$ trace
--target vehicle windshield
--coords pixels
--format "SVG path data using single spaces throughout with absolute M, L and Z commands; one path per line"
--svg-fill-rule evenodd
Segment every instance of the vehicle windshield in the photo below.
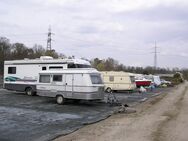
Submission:
M 93 85 L 94 84 L 103 84 L 101 77 L 101 75 L 99 74 L 91 74 L 90 77 Z
M 76 64 L 77 68 L 91 68 L 91 66 L 90 65 L 80 64 Z
M 90 65 L 80 64 L 68 64 L 68 68 L 91 68 L 91 66 Z

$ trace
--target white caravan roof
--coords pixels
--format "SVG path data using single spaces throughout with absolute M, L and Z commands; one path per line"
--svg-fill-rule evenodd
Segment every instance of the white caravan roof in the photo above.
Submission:
M 134 76 L 132 73 L 120 71 L 102 71 L 100 72 L 104 75 L 108 75 L 119 76 L 123 76 L 121 75 L 126 76 Z
M 80 64 L 89 65 L 91 64 L 87 61 L 82 59 L 61 59 L 45 58 L 38 58 L 36 59 L 29 59 L 19 60 L 15 60 L 5 61 L 5 65 L 16 65 L 31 64 L 65 64 L 69 63 Z
M 83 73 L 87 74 L 90 73 L 99 73 L 96 69 L 92 68 L 87 68 L 83 69 L 71 69 L 65 70 L 67 69 L 63 70 L 51 70 L 47 71 L 49 70 L 42 71 L 38 74 L 61 74 L 64 73 L 62 74 L 66 73 L 68 74 L 69 73 L 74 74 L 78 73 L 76 74 L 80 73 L 78 74 Z

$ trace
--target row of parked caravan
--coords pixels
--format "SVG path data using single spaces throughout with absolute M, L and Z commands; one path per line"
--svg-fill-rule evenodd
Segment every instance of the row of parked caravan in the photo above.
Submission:
M 137 74 L 120 71 L 104 71 L 102 72 L 101 72 L 103 80 L 105 87 L 105 91 L 108 92 L 122 90 L 131 91 L 137 89 L 135 88 L 146 87 L 158 87 L 162 85 L 163 84 L 171 84 L 169 83 L 171 82 L 160 79 L 160 77 L 156 75 L 149 75 Z
M 37 93 L 37 95 L 41 96 L 56 97 L 57 103 L 60 104 L 64 103 L 64 99 L 76 99 L 93 100 L 104 99 L 104 90 L 108 92 L 119 90 L 133 90 L 137 88 L 137 87 L 154 85 L 157 86 L 161 84 L 159 76 L 148 75 L 134 74 L 133 73 L 109 71 L 100 72 L 95 69 L 91 67 L 91 65 L 88 61 L 80 59 L 54 59 L 47 56 L 43 56 L 43 57 L 36 59 L 13 60 L 4 62 L 4 88 L 9 90 L 16 91 L 24 92 L 28 95 L 33 95 Z

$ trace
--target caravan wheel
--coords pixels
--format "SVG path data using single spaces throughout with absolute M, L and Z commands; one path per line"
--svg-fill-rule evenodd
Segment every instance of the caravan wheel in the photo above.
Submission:
M 29 88 L 26 88 L 25 93 L 30 96 L 33 96 L 35 93 L 31 87 L 27 87 Z
M 57 104 L 61 105 L 64 104 L 65 100 L 63 96 L 62 95 L 58 95 L 57 94 L 56 99 Z
M 106 92 L 110 93 L 112 90 L 109 86 L 106 90 Z

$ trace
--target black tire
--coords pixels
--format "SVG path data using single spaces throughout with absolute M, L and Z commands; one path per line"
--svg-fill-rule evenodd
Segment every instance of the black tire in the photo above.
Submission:
M 111 93 L 112 91 L 112 90 L 109 86 L 106 90 L 106 92 Z
M 58 95 L 57 94 L 56 99 L 57 104 L 62 105 L 65 103 L 65 99 L 62 95 Z
M 32 96 L 36 94 L 35 93 L 31 87 L 27 87 L 29 88 L 26 88 L 25 92 L 28 96 Z

